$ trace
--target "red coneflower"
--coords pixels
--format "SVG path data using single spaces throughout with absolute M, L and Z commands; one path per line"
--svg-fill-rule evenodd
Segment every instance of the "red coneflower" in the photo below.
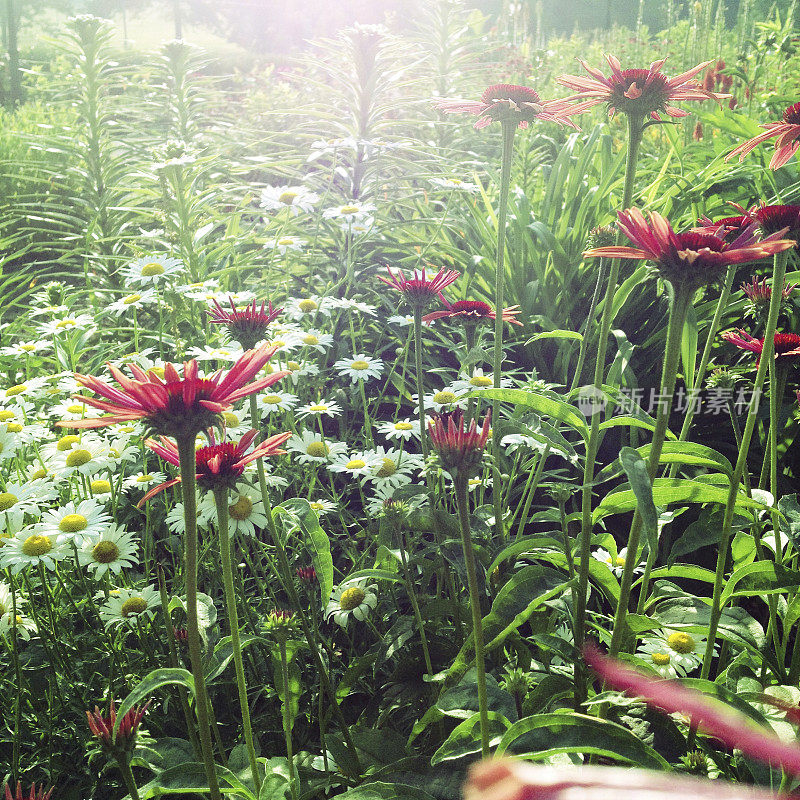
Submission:
M 613 659 L 603 655 L 596 648 L 588 646 L 584 648 L 584 660 L 608 686 L 632 696 L 641 698 L 649 705 L 670 714 L 678 713 L 689 717 L 692 725 L 698 727 L 732 749 L 737 749 L 747 756 L 781 767 L 789 773 L 795 775 L 800 774 L 800 748 L 795 744 L 784 743 L 773 734 L 754 724 L 749 717 L 697 691 L 685 687 L 675 680 L 656 680 Z
M 800 241 L 800 205 L 768 205 L 763 203 L 751 209 L 748 213 L 758 222 L 760 230 L 765 234 L 773 234 L 782 230 L 785 238 L 793 238 L 795 242 Z
M 295 571 L 298 578 L 305 583 L 314 583 L 317 579 L 316 571 L 314 567 L 298 567 Z
M 439 293 L 439 298 L 445 306 L 445 310 L 436 311 L 423 316 L 423 322 L 427 323 L 442 318 L 458 318 L 466 324 L 476 324 L 485 320 L 495 320 L 496 314 L 489 304 L 481 301 L 471 300 L 459 300 L 451 304 Z M 514 306 L 503 309 L 502 314 L 503 321 L 518 325 L 523 325 L 514 317 L 521 312 L 518 306 Z
M 752 306 L 753 310 L 757 311 L 769 305 L 771 300 L 772 292 L 771 286 L 767 282 L 767 277 L 764 277 L 760 280 L 755 276 L 750 283 L 743 283 L 740 288 L 745 295 Z M 798 284 L 786 285 L 785 282 L 782 291 L 782 301 L 787 301 Z
M 9 784 L 5 784 L 5 800 L 49 800 L 55 787 L 45 791 L 45 785 L 43 784 L 37 790 L 36 783 L 32 784 L 28 794 L 23 795 L 21 784 L 18 780 L 15 794 L 13 796 Z
M 455 478 L 459 475 L 468 478 L 475 472 L 481 460 L 490 432 L 491 410 L 487 410 L 482 426 L 478 431 L 476 420 L 472 419 L 466 429 L 464 416 L 459 410 L 444 417 L 437 414 L 431 415 L 428 428 L 432 446 L 437 453 L 443 468 Z
M 415 269 L 411 278 L 406 278 L 401 269 L 397 271 L 397 276 L 387 267 L 390 277 L 386 278 L 379 276 L 379 280 L 399 291 L 403 297 L 413 308 L 424 308 L 445 288 L 457 280 L 461 276 L 459 272 L 442 268 L 433 277 L 428 277 L 424 268 L 420 271 Z
M 222 487 L 235 488 L 236 482 L 242 475 L 246 466 L 257 459 L 285 453 L 280 447 L 292 434 L 288 432 L 281 433 L 264 440 L 248 453 L 248 449 L 258 435 L 258 430 L 252 429 L 245 434 L 238 443 L 214 443 L 213 434 L 209 434 L 212 444 L 196 450 L 196 482 L 202 489 L 212 490 Z M 162 437 L 160 443 L 148 438 L 146 445 L 164 460 L 176 466 L 180 465 L 178 449 L 170 440 Z M 180 477 L 155 486 L 137 504 L 138 508 L 158 493 L 180 482 Z
M 125 752 L 131 752 L 135 744 L 137 734 L 140 723 L 151 702 L 140 708 L 136 706 L 129 710 L 121 720 L 115 739 L 113 735 L 113 730 L 117 720 L 116 705 L 112 697 L 109 704 L 109 715 L 104 717 L 101 710 L 96 706 L 94 712 L 86 711 L 89 726 L 91 731 L 101 742 L 104 748 L 112 751 Z
M 774 338 L 774 350 L 776 359 L 791 359 L 800 358 L 800 335 L 789 333 L 775 333 Z M 760 357 L 763 351 L 764 338 L 755 338 L 742 329 L 723 333 L 722 338 L 741 349 L 755 353 L 758 357 L 756 364 L 760 363 Z
M 733 204 L 745 213 L 736 216 L 724 217 L 714 221 L 704 215 L 699 219 L 700 224 L 691 229 L 696 232 L 714 235 L 727 241 L 732 241 L 748 229 L 752 227 L 756 221 L 753 216 L 737 205 Z
M 213 301 L 215 308 L 211 309 L 209 319 L 211 323 L 225 325 L 231 337 L 245 349 L 253 348 L 260 341 L 264 339 L 268 327 L 282 312 L 282 308 L 274 309 L 270 300 L 267 306 L 264 300 L 258 308 L 255 299 L 242 309 L 237 309 L 233 299 L 229 297 L 230 311 L 223 308 L 216 299 Z
M 164 368 L 164 382 L 154 372 L 146 372 L 136 365 L 128 365 L 133 379 L 125 376 L 119 369 L 109 364 L 109 370 L 119 385 L 119 389 L 95 377 L 75 374 L 79 383 L 106 399 L 100 399 L 78 395 L 74 397 L 89 405 L 105 411 L 110 415 L 97 418 L 58 422 L 59 427 L 95 428 L 142 419 L 154 433 L 176 437 L 193 437 L 202 430 L 213 427 L 218 422 L 218 415 L 240 399 L 269 386 L 290 373 L 283 371 L 277 372 L 248 384 L 274 354 L 278 348 L 265 346 L 244 353 L 225 375 L 221 370 L 205 378 L 199 378 L 198 363 L 194 360 L 184 363 L 182 379 L 175 365 L 167 363 Z
M 562 100 L 543 101 L 535 90 L 529 87 L 507 84 L 497 84 L 487 87 L 478 101 L 464 100 L 444 100 L 436 103 L 434 107 L 447 113 L 469 113 L 478 115 L 478 119 L 474 125 L 476 129 L 485 128 L 495 121 L 506 122 L 516 122 L 519 128 L 526 128 L 533 120 L 549 121 L 577 128 L 569 118 L 584 109 L 575 106 L 571 106 Z
M 712 92 L 692 78 L 712 63 L 708 60 L 673 78 L 668 78 L 661 70 L 666 58 L 653 62 L 648 69 L 632 69 L 622 70 L 618 58 L 606 53 L 605 58 L 612 70 L 611 76 L 607 77 L 599 70 L 591 67 L 583 60 L 578 61 L 591 77 L 565 75 L 558 78 L 559 83 L 580 93 L 565 99 L 569 101 L 581 101 L 580 110 L 604 103 L 608 105 L 609 115 L 613 116 L 616 111 L 639 118 L 649 117 L 660 121 L 659 111 L 673 117 L 684 117 L 688 114 L 671 103 L 694 100 L 701 101 L 710 99 L 721 100 L 731 95 Z
M 659 274 L 675 286 L 689 289 L 706 285 L 720 278 L 729 265 L 750 262 L 796 246 L 793 241 L 778 239 L 775 233 L 758 242 L 756 238 L 756 225 L 744 229 L 733 241 L 727 241 L 717 235 L 692 230 L 682 233 L 675 233 L 666 218 L 655 212 L 650 213 L 648 222 L 640 210 L 634 208 L 618 214 L 620 228 L 636 247 L 605 247 L 593 249 L 584 253 L 584 257 L 599 256 L 614 258 L 639 259 L 653 261 Z
M 796 103 L 783 110 L 782 121 L 765 124 L 761 126 L 765 132 L 753 137 L 737 147 L 725 157 L 725 162 L 738 155 L 740 163 L 745 156 L 760 144 L 774 137 L 778 137 L 775 143 L 775 150 L 769 165 L 771 169 L 776 170 L 787 163 L 800 145 L 800 103 Z

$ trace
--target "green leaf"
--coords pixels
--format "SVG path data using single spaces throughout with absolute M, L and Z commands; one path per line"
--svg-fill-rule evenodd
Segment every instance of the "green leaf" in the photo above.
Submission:
M 711 447 L 692 442 L 667 441 L 663 445 L 659 460 L 659 464 L 667 464 L 676 463 L 703 467 L 720 472 L 728 476 L 732 476 L 733 468 L 729 460 Z M 646 444 L 636 449 L 644 459 L 648 461 L 651 448 L 651 444 Z
M 337 800 L 436 800 L 431 795 L 420 789 L 406 784 L 377 782 L 377 781 L 362 784 L 341 794 L 337 794 Z
M 538 333 L 524 343 L 527 344 L 543 339 L 567 339 L 579 341 L 583 341 L 583 336 L 579 333 L 575 331 L 565 330 L 552 330 Z
M 577 409 L 561 400 L 535 392 L 521 389 L 487 389 L 469 393 L 469 397 L 481 397 L 485 399 L 495 399 L 526 408 L 530 408 L 541 414 L 558 420 L 568 425 L 578 432 L 586 442 L 589 433 L 585 418 Z
M 213 656 L 206 665 L 204 675 L 206 682 L 210 683 L 224 671 L 233 657 L 233 648 L 230 636 L 226 636 L 218 642 L 214 649 Z M 241 638 L 240 642 L 242 650 L 257 642 L 268 642 L 263 637 L 255 636 L 246 636 Z
M 783 516 L 780 520 L 780 525 L 781 529 L 788 537 L 795 549 L 800 549 L 800 507 L 797 494 L 790 494 L 782 497 L 778 502 L 777 507 Z
M 669 765 L 666 760 L 629 730 L 616 723 L 572 712 L 533 715 L 512 725 L 505 734 L 497 748 L 496 755 L 500 755 L 509 749 L 517 754 L 533 760 L 541 760 L 560 753 L 588 753 L 625 761 L 648 769 L 669 770 Z
M 740 567 L 734 571 L 727 581 L 720 598 L 720 602 L 724 606 L 728 600 L 735 596 L 745 596 L 764 595 L 776 592 L 786 588 L 800 586 L 800 573 L 786 569 L 772 562 L 766 562 L 762 561 Z M 747 578 L 748 588 L 743 590 L 736 590 L 736 586 L 743 580 Z
M 319 582 L 321 602 L 322 607 L 329 601 L 334 585 L 333 563 L 329 538 L 319 523 L 319 519 L 307 500 L 300 498 L 291 498 L 278 506 L 273 510 L 279 513 L 288 513 L 304 534 L 305 542 L 311 551 L 314 568 Z
M 635 450 L 625 446 L 621 451 L 619 457 L 620 462 L 627 475 L 636 499 L 638 511 L 642 519 L 645 533 L 651 550 L 657 549 L 658 515 L 653 499 L 653 490 L 647 464 L 641 455 Z
M 481 752 L 480 713 L 475 713 L 456 727 L 431 758 L 431 765 L 435 766 L 444 761 L 453 760 L 476 754 Z M 492 748 L 496 747 L 512 724 L 500 713 L 488 711 L 490 744 Z
M 112 734 L 114 740 L 124 715 L 138 704 L 146 700 L 158 689 L 166 685 L 177 685 L 184 686 L 195 696 L 195 688 L 193 676 L 188 670 L 180 668 L 159 668 L 150 672 L 128 695 L 117 710 L 117 717 Z

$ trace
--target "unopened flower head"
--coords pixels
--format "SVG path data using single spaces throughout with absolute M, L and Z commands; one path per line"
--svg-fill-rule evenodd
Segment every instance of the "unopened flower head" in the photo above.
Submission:
M 577 92 L 566 101 L 577 102 L 576 108 L 580 111 L 605 102 L 611 117 L 617 111 L 641 119 L 648 117 L 660 121 L 660 112 L 672 117 L 683 117 L 688 113 L 674 106 L 675 102 L 712 99 L 720 100 L 731 96 L 706 90 L 694 77 L 712 62 L 706 61 L 670 79 L 660 70 L 666 59 L 657 60 L 646 69 L 622 69 L 618 58 L 606 53 L 605 58 L 611 70 L 611 76 L 605 76 L 602 71 L 589 66 L 585 61 L 578 60 L 590 77 L 565 75 L 558 78 L 559 83 Z
M 458 410 L 445 419 L 439 415 L 433 415 L 429 424 L 431 443 L 438 456 L 443 469 L 451 474 L 454 479 L 462 478 L 467 479 L 475 475 L 480 464 L 490 431 L 491 411 L 487 410 L 483 423 L 479 430 L 474 419 L 465 427 L 464 415 Z
M 35 783 L 30 786 L 28 793 L 23 793 L 22 786 L 18 780 L 16 787 L 16 791 L 13 795 L 9 784 L 5 784 L 5 790 L 4 794 L 5 800 L 50 800 L 54 787 L 46 791 L 44 783 L 38 789 Z
M 753 278 L 750 283 L 743 283 L 740 288 L 744 294 L 748 301 L 748 314 L 756 316 L 760 316 L 767 313 L 771 300 L 772 294 L 772 290 L 765 275 L 760 281 L 757 276 Z M 785 306 L 789 300 L 797 284 L 787 285 L 784 283 L 781 300 L 781 306 Z
M 121 719 L 116 735 L 114 735 L 114 728 L 117 722 L 116 706 L 112 696 L 109 703 L 109 712 L 106 716 L 96 705 L 93 712 L 86 711 L 87 718 L 90 730 L 99 740 L 104 750 L 112 754 L 131 754 L 135 746 L 139 727 L 150 702 L 142 707 L 134 706 Z

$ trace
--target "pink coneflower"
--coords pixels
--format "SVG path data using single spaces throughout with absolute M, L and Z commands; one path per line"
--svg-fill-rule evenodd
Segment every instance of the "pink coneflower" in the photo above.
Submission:
M 745 156 L 760 144 L 774 137 L 778 137 L 775 143 L 775 150 L 769 165 L 771 169 L 776 170 L 787 163 L 800 145 L 800 103 L 796 103 L 783 111 L 782 121 L 765 124 L 761 126 L 765 132 L 753 137 L 737 147 L 725 157 L 725 162 L 738 155 L 740 163 Z
M 677 797 L 686 800 L 778 800 L 780 795 L 748 785 L 731 783 L 720 779 L 711 780 L 666 772 L 627 767 L 559 765 L 555 766 L 532 763 L 510 758 L 496 758 L 478 763 L 470 768 L 468 781 L 463 790 L 463 800 L 610 800 L 670 800 Z
M 706 234 L 711 234 L 723 239 L 728 242 L 733 241 L 740 235 L 753 226 L 756 221 L 754 217 L 739 206 L 735 204 L 737 209 L 741 209 L 744 213 L 734 216 L 724 217 L 714 221 L 705 216 L 701 217 L 699 221 L 700 224 L 692 229 L 693 231 Z
M 21 784 L 18 780 L 16 789 L 16 793 L 12 795 L 9 785 L 5 783 L 5 800 L 49 800 L 52 794 L 54 787 L 46 791 L 43 783 L 37 790 L 36 783 L 32 784 L 27 795 L 23 794 Z
M 775 233 L 758 242 L 756 236 L 756 226 L 752 225 L 745 229 L 731 242 L 713 234 L 694 231 L 675 233 L 666 218 L 655 212 L 650 213 L 648 222 L 640 210 L 634 208 L 624 212 L 618 212 L 619 227 L 636 247 L 603 247 L 584 252 L 585 257 L 598 256 L 654 261 L 659 274 L 676 287 L 691 289 L 709 284 L 721 277 L 729 265 L 750 262 L 796 246 L 793 241 L 778 239 Z
M 767 277 L 764 277 L 760 280 L 755 276 L 750 283 L 743 283 L 740 288 L 756 311 L 770 304 L 772 293 L 771 287 L 767 282 Z M 786 285 L 785 282 L 782 291 L 782 301 L 787 301 L 798 284 Z
M 727 94 L 715 93 L 705 88 L 693 78 L 712 62 L 708 60 L 673 78 L 668 78 L 661 70 L 666 58 L 653 62 L 648 69 L 631 69 L 623 70 L 616 56 L 606 54 L 605 58 L 612 70 L 611 76 L 607 77 L 599 70 L 591 67 L 583 60 L 578 61 L 591 77 L 566 75 L 558 78 L 559 83 L 580 93 L 565 99 L 569 101 L 580 101 L 580 110 L 604 103 L 608 105 L 609 115 L 613 116 L 616 111 L 641 118 L 649 116 L 660 121 L 659 111 L 673 117 L 684 117 L 688 114 L 671 103 L 694 100 L 701 101 L 711 99 L 718 100 L 731 97 Z
M 485 128 L 495 121 L 506 122 L 516 122 L 519 128 L 527 128 L 530 122 L 537 120 L 554 122 L 577 128 L 568 117 L 580 112 L 582 108 L 571 106 L 562 100 L 543 101 L 535 90 L 529 87 L 507 84 L 496 84 L 486 88 L 479 101 L 463 100 L 444 100 L 436 103 L 434 107 L 447 113 L 469 113 L 478 115 L 478 119 L 474 125 L 476 129 Z
M 800 205 L 767 205 L 762 203 L 747 212 L 758 222 L 760 230 L 765 234 L 771 234 L 784 230 L 783 236 L 794 239 L 796 243 L 800 238 Z
M 227 442 L 218 444 L 213 441 L 213 434 L 211 444 L 196 451 L 196 482 L 202 489 L 212 490 L 222 487 L 235 488 L 236 482 L 242 475 L 246 466 L 257 459 L 285 453 L 280 447 L 292 434 L 288 432 L 277 434 L 263 441 L 247 454 L 247 451 L 258 435 L 258 431 L 254 429 L 247 432 L 238 443 Z M 170 440 L 162 437 L 160 443 L 148 438 L 146 445 L 164 460 L 176 466 L 180 465 L 178 449 Z M 138 503 L 138 508 L 158 493 L 180 482 L 180 477 L 163 483 L 149 491 Z
M 481 429 L 478 430 L 476 421 L 472 419 L 466 429 L 464 415 L 457 411 L 444 418 L 440 415 L 433 414 L 428 428 L 432 446 L 437 453 L 443 468 L 455 478 L 458 475 L 469 477 L 475 472 L 481 460 L 490 432 L 491 411 L 487 410 Z
M 264 338 L 268 327 L 282 312 L 282 308 L 274 309 L 270 300 L 267 306 L 264 300 L 258 308 L 255 298 L 250 305 L 242 309 L 237 309 L 233 299 L 229 297 L 230 311 L 222 307 L 216 299 L 213 302 L 215 307 L 209 311 L 209 319 L 211 323 L 225 325 L 231 337 L 246 349 L 252 348 Z
M 413 277 L 406 278 L 402 271 L 397 269 L 397 276 L 387 267 L 390 277 L 386 278 L 379 276 L 379 280 L 399 291 L 403 297 L 412 307 L 423 308 L 427 305 L 448 286 L 457 280 L 461 276 L 459 272 L 442 268 L 433 277 L 428 277 L 424 268 L 420 271 L 414 270 Z
M 428 323 L 435 320 L 445 318 L 456 318 L 467 324 L 476 324 L 483 321 L 495 320 L 496 314 L 489 304 L 481 301 L 471 300 L 460 300 L 451 304 L 440 293 L 439 298 L 445 306 L 445 310 L 436 311 L 423 316 L 423 322 Z M 514 306 L 503 309 L 502 314 L 503 321 L 518 325 L 523 325 L 514 317 L 521 312 L 518 306 Z
M 774 350 L 776 359 L 795 359 L 800 358 L 800 335 L 789 333 L 775 333 L 774 338 Z M 735 331 L 730 331 L 722 334 L 722 338 L 740 348 L 754 353 L 758 356 L 757 365 L 763 352 L 764 338 L 755 338 L 742 329 Z
M 109 715 L 104 717 L 101 710 L 96 706 L 94 712 L 86 711 L 89 726 L 92 733 L 100 739 L 105 749 L 129 752 L 134 748 L 139 725 L 150 703 L 142 707 L 132 707 L 124 716 L 121 721 L 115 739 L 113 735 L 113 730 L 117 720 L 116 705 L 112 697 L 109 704 Z
M 656 680 L 613 659 L 602 655 L 596 648 L 588 646 L 584 648 L 584 660 L 608 686 L 644 700 L 649 705 L 670 714 L 676 713 L 688 716 L 692 724 L 720 741 L 724 746 L 739 750 L 747 756 L 781 767 L 789 773 L 795 775 L 800 774 L 800 747 L 796 744 L 785 743 L 772 734 L 754 724 L 750 718 L 695 690 L 688 689 L 675 680 Z
M 225 375 L 221 370 L 205 378 L 199 378 L 197 361 L 184 362 L 182 379 L 175 365 L 169 363 L 165 364 L 163 381 L 153 372 L 146 372 L 133 363 L 128 366 L 133 378 L 129 378 L 111 364 L 107 366 L 120 387 L 115 387 L 95 377 L 75 373 L 79 383 L 106 399 L 100 399 L 78 395 L 74 396 L 88 405 L 106 411 L 109 415 L 97 418 L 58 422 L 61 427 L 96 428 L 118 423 L 143 420 L 154 433 L 176 437 L 193 437 L 202 430 L 213 427 L 218 420 L 218 415 L 240 399 L 269 386 L 290 373 L 283 371 L 274 373 L 253 382 L 249 383 L 274 354 L 278 348 L 265 346 L 244 353 Z

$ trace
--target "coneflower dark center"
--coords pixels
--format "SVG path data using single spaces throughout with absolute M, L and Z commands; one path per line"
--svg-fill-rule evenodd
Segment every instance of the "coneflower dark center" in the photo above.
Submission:
M 528 87 L 505 84 L 498 84 L 488 87 L 481 96 L 481 101 L 487 105 L 495 103 L 499 101 L 510 100 L 516 103 L 541 103 L 541 99 L 536 91 Z
M 788 124 L 800 125 L 800 102 L 799 102 L 787 107 L 783 113 L 783 121 Z

